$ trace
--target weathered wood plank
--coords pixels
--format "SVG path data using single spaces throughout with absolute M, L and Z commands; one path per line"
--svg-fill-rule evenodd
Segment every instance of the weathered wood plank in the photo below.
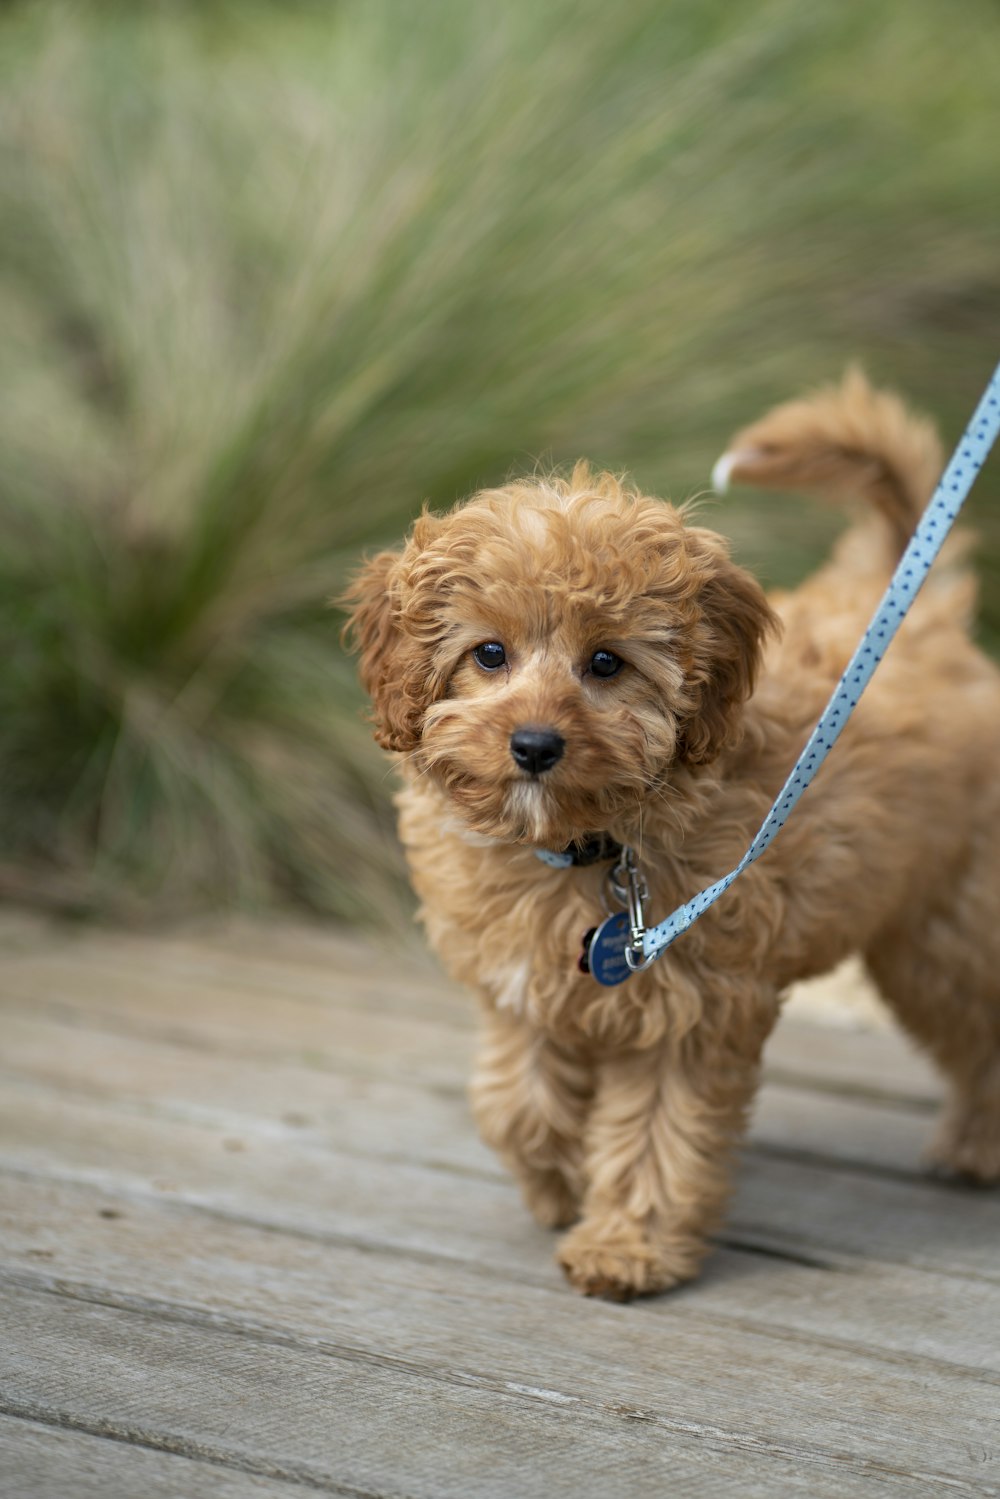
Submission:
M 1000 1201 L 910 1178 L 940 1084 L 892 1035 L 783 1025 L 770 1046 L 770 1071 L 726 1240 L 696 1288 L 631 1309 L 581 1302 L 566 1290 L 550 1259 L 552 1241 L 526 1219 L 514 1189 L 476 1140 L 463 1102 L 475 1008 L 432 970 L 317 931 L 148 938 L 9 930 L 0 921 L 0 1052 L 8 1072 L 0 1088 L 0 1274 L 7 1429 L 32 1435 L 14 1449 L 36 1451 L 40 1432 L 132 1461 L 182 1465 L 208 1482 L 184 1493 L 320 1491 L 360 1495 L 577 1494 L 602 1472 L 636 1495 L 996 1493 Z M 103 1492 L 121 1499 L 144 1490 L 112 1476 Z
M 268 1049 L 288 1056 L 296 1044 L 310 1048 L 315 1057 L 339 1053 L 341 1063 L 381 1056 L 386 1066 L 399 1052 L 416 1066 L 436 1051 L 440 1060 L 434 1078 L 455 1085 L 466 1076 L 476 1018 L 475 1001 L 409 955 L 378 953 L 357 941 L 311 934 L 308 960 L 290 963 L 278 928 L 272 933 L 276 954 L 255 949 L 237 954 L 218 937 L 221 947 L 178 937 L 158 941 L 102 934 L 4 958 L 4 993 L 9 1009 L 46 1004 L 68 1018 L 100 1028 L 127 1025 L 150 1034 L 171 1034 L 192 1044 L 247 1055 L 249 1010 Z M 774 1075 L 846 1090 L 915 1098 L 925 1105 L 941 1095 L 941 1083 L 930 1064 L 897 1033 L 843 1029 L 789 1019 L 780 1022 L 768 1047 L 767 1065 Z M 451 1064 L 442 1079 L 441 1064 Z
M 471 1001 L 457 1009 L 462 1024 L 442 1020 L 435 1007 L 438 995 L 407 988 L 398 975 L 334 982 L 328 977 L 306 996 L 289 993 L 289 985 L 254 991 L 203 981 L 192 987 L 166 969 L 151 979 L 98 964 L 81 971 L 68 960 L 53 973 L 51 959 L 14 973 L 7 964 L 4 973 L 4 1010 L 11 1024 L 20 1015 L 41 1016 L 101 1035 L 135 1035 L 248 1061 L 305 1060 L 315 1068 L 363 1076 L 397 1076 L 443 1088 L 464 1089 L 473 1051 Z M 767 1050 L 766 1070 L 776 1082 L 807 1083 L 826 1092 L 875 1101 L 912 1100 L 928 1111 L 942 1089 L 930 1066 L 895 1035 L 854 1032 L 781 1022 Z
M 445 1499 L 577 1496 L 598 1472 L 612 1476 L 620 1492 L 641 1496 L 727 1494 L 770 1496 L 801 1494 L 803 1478 L 816 1496 L 913 1495 L 915 1483 L 938 1480 L 957 1492 L 996 1493 L 979 1454 L 982 1420 L 974 1399 L 972 1413 L 936 1417 L 945 1441 L 924 1430 L 903 1460 L 891 1443 L 904 1423 L 896 1410 L 883 1411 L 872 1439 L 851 1420 L 837 1420 L 836 1447 L 823 1447 L 809 1431 L 789 1433 L 788 1410 L 766 1410 L 758 1393 L 754 1401 L 763 1435 L 730 1428 L 700 1411 L 692 1421 L 662 1398 L 654 1408 L 622 1408 L 609 1388 L 600 1402 L 569 1392 L 459 1369 L 425 1368 L 313 1338 L 307 1343 L 260 1328 L 252 1331 L 143 1306 L 127 1309 L 21 1289 L 0 1299 L 7 1335 L 0 1352 L 8 1408 L 35 1419 L 53 1419 L 103 1431 L 228 1466 L 356 1495 Z M 690 1388 L 688 1380 L 673 1379 L 667 1390 Z
M 48 1016 L 5 1015 L 2 1049 L 2 1068 L 67 1096 L 102 1097 L 130 1109 L 192 1119 L 233 1136 L 270 1130 L 275 1123 L 292 1122 L 305 1129 L 320 1129 L 363 1153 L 399 1155 L 494 1173 L 496 1160 L 478 1145 L 461 1089 L 424 1086 L 419 1073 L 400 1081 L 392 1064 L 386 1078 L 378 1077 L 379 1057 L 373 1057 L 374 1075 L 359 1076 L 337 1058 L 321 1069 L 283 1058 L 245 1058 L 234 1064 L 231 1058 L 140 1035 L 73 1028 Z M 923 1111 L 898 1100 L 872 1102 L 773 1082 L 764 1088 L 755 1110 L 751 1139 L 775 1147 L 910 1173 L 916 1172 L 931 1127 Z
M 172 1436 L 171 1451 L 218 1449 L 280 1476 L 316 1475 L 365 1488 L 452 1492 L 457 1478 L 472 1492 L 509 1494 L 532 1473 L 536 1492 L 570 1493 L 602 1458 L 624 1462 L 625 1493 L 670 1471 L 683 1492 L 699 1492 L 693 1480 L 763 1478 L 762 1464 L 747 1461 L 750 1453 L 765 1457 L 779 1484 L 794 1465 L 810 1473 L 810 1492 L 855 1493 L 861 1480 L 906 1488 L 918 1476 L 981 1494 L 997 1493 L 997 1386 L 939 1366 L 884 1363 L 850 1351 L 674 1321 L 640 1351 L 635 1347 L 642 1312 L 577 1302 L 576 1319 L 593 1323 L 590 1359 L 554 1352 L 477 1367 L 466 1343 L 456 1364 L 442 1351 L 397 1354 L 388 1332 L 374 1351 L 345 1340 L 338 1328 L 295 1336 L 259 1320 L 253 1325 L 150 1298 L 112 1305 L 85 1286 L 49 1296 L 21 1282 L 13 1293 L 0 1286 L 0 1319 L 10 1334 L 0 1355 L 9 1405 L 29 1415 L 55 1409 Z M 547 1306 L 539 1304 L 529 1333 L 534 1346 Z M 834 1408 L 822 1408 L 825 1393 L 837 1389 Z M 746 1370 L 753 1369 L 753 1399 L 748 1402 Z
M 356 1155 L 349 1140 L 335 1141 L 282 1125 L 231 1150 L 227 1137 L 190 1121 L 125 1114 L 112 1102 L 63 1098 L 50 1091 L 8 1087 L 0 1098 L 0 1163 L 45 1173 L 56 1160 L 63 1174 L 172 1194 L 263 1221 L 431 1253 L 473 1258 L 502 1267 L 514 1245 L 526 1266 L 536 1266 L 543 1238 L 528 1225 L 511 1184 L 495 1176 L 413 1163 L 401 1150 L 395 1158 Z M 738 1188 L 727 1234 L 827 1262 L 841 1256 L 869 1258 L 988 1280 L 1000 1280 L 1000 1195 L 952 1189 L 928 1181 L 873 1177 L 846 1169 L 748 1152 L 738 1174 Z M 419 1128 L 413 1119 L 399 1119 L 400 1137 Z M 511 1246 L 498 1256 L 496 1245 Z
M 511 1378 L 546 1380 L 596 1377 L 604 1383 L 611 1365 L 632 1390 L 632 1399 L 650 1398 L 644 1380 L 659 1378 L 665 1325 L 740 1337 L 817 1344 L 849 1357 L 852 1346 L 883 1368 L 890 1384 L 900 1359 L 922 1366 L 933 1381 L 937 1365 L 1000 1382 L 1000 1288 L 893 1266 L 862 1265 L 847 1273 L 752 1256 L 722 1247 L 697 1287 L 632 1309 L 631 1319 L 613 1307 L 606 1322 L 588 1310 L 553 1277 L 526 1277 L 515 1258 L 506 1268 L 411 1256 L 232 1221 L 170 1202 L 71 1183 L 0 1177 L 0 1263 L 9 1275 L 46 1276 L 59 1286 L 86 1284 L 108 1295 L 167 1298 L 256 1323 L 263 1321 L 306 1336 L 325 1330 L 357 1346 L 407 1356 L 508 1368 Z M 736 1344 L 729 1344 L 734 1369 L 741 1367 Z M 615 1331 L 627 1328 L 627 1344 Z
M 766 1081 L 756 1100 L 748 1134 L 750 1154 L 757 1150 L 779 1151 L 807 1162 L 829 1161 L 839 1166 L 891 1172 L 917 1178 L 923 1176 L 922 1160 L 933 1130 L 933 1121 L 925 1111 L 812 1091 L 805 1085 L 784 1084 Z
M 4 1499 L 106 1499 L 115 1495 L 125 1499 L 306 1499 L 317 1492 L 313 1486 L 269 1478 L 142 1446 L 130 1440 L 81 1432 L 59 1424 L 51 1425 L 0 1415 L 0 1478 Z
M 942 1079 L 930 1061 L 919 1053 L 899 1030 L 882 1032 L 825 1026 L 804 1021 L 781 1018 L 768 1043 L 764 1060 L 765 1077 L 811 1086 L 852 1098 L 911 1102 L 930 1112 L 945 1093 Z
M 200 968 L 207 964 L 237 976 L 254 973 L 259 965 L 278 968 L 287 975 L 313 968 L 323 975 L 338 971 L 367 972 L 382 965 L 397 972 L 404 970 L 416 980 L 436 981 L 440 970 L 416 926 L 380 932 L 376 936 L 345 927 L 282 916 L 210 918 L 174 927 L 133 930 L 68 921 L 7 906 L 0 906 L 0 962 L 22 958 L 45 959 L 58 952 L 77 954 L 79 961 L 161 967 L 179 963 Z
M 23 981 L 58 992 L 83 971 L 99 974 L 110 984 L 115 1006 L 143 1005 L 142 995 L 167 985 L 181 1003 L 187 991 L 213 990 L 222 995 L 238 990 L 249 1003 L 265 993 L 322 1005 L 335 1002 L 357 1010 L 376 1009 L 408 1014 L 421 1011 L 450 1024 L 472 1026 L 476 1012 L 468 994 L 448 981 L 426 953 L 402 952 L 387 944 L 377 948 L 346 937 L 330 937 L 324 961 L 288 955 L 287 944 L 277 940 L 273 952 L 251 942 L 248 950 L 233 950 L 230 944 L 189 940 L 180 935 L 158 938 L 90 931 L 41 949 L 31 948 L 2 955 L 4 972 L 13 993 Z
M 276 1130 L 294 1148 L 295 1140 L 340 1142 L 357 1153 L 409 1158 L 499 1176 L 503 1173 L 495 1157 L 478 1142 L 463 1090 L 426 1087 L 418 1080 L 358 1076 L 352 1071 L 321 1070 L 294 1060 L 248 1058 L 240 1061 L 142 1037 L 67 1029 L 46 1019 L 4 1017 L 0 1086 L 28 1086 L 66 1098 L 100 1101 L 123 1112 L 190 1121 L 245 1145 L 257 1136 L 274 1138 Z
M 289 1059 L 356 1073 L 421 1077 L 429 1086 L 463 1087 L 470 1058 L 471 1029 L 425 1017 L 416 999 L 409 1014 L 397 1013 L 400 982 L 343 980 L 343 989 L 367 1002 L 359 1008 L 341 1006 L 336 988 L 302 994 L 269 989 L 255 996 L 240 985 L 182 985 L 170 973 L 157 969 L 145 977 L 89 964 L 77 965 L 68 957 L 23 966 L 3 965 L 3 1004 L 5 1015 L 47 1015 L 83 1030 L 130 1033 L 223 1055 L 233 1059 Z

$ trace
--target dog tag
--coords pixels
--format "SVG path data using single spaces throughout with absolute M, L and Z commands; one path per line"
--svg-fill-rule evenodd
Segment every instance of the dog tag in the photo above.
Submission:
M 618 912 L 608 917 L 596 930 L 585 954 L 591 975 L 603 986 L 614 987 L 624 982 L 632 972 L 627 963 L 625 954 L 630 935 L 629 917 L 627 912 Z

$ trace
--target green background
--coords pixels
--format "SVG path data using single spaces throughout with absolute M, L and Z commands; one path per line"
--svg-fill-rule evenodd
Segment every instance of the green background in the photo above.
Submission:
M 1000 352 L 999 21 L 993 0 L 802 3 L 719 0 L 538 1 L 345 0 L 327 4 L 6 5 L 0 17 L 0 895 L 128 919 L 291 902 L 354 920 L 396 919 L 405 904 L 388 800 L 392 778 L 371 742 L 329 602 L 364 548 L 398 538 L 425 500 L 438 507 L 511 473 L 585 456 L 675 500 L 704 491 L 711 464 L 736 426 L 856 360 L 938 418 L 947 442 L 956 438 Z M 796 498 L 740 494 L 701 510 L 766 582 L 793 583 L 824 550 L 841 520 Z M 1000 482 L 995 458 L 970 501 L 984 583 L 984 643 L 1000 643 Z

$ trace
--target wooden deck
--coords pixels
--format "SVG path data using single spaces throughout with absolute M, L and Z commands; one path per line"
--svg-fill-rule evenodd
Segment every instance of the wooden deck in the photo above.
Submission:
M 4 1499 L 289 1499 L 312 1492 L 376 1499 L 588 1499 L 592 1496 L 714 1496 L 992 1495 L 1000 1492 L 1000 1194 L 963 1191 L 922 1178 L 918 1165 L 939 1089 L 930 1071 L 893 1034 L 786 1018 L 770 1046 L 768 1075 L 729 1224 L 699 1284 L 632 1307 L 581 1301 L 565 1287 L 552 1261 L 552 1238 L 528 1221 L 513 1187 L 475 1137 L 463 1095 L 474 1031 L 474 1006 L 438 979 L 429 959 L 289 926 L 153 938 L 71 930 L 11 915 L 0 920 L 0 1487 Z

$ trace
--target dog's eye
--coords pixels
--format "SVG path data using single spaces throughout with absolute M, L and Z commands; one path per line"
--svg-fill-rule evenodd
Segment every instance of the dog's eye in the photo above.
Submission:
M 617 674 L 624 664 L 621 658 L 611 651 L 601 649 L 594 653 L 590 662 L 589 669 L 592 675 L 602 678 L 608 678 Z
M 491 641 L 479 645 L 473 649 L 472 654 L 476 662 L 485 669 L 492 671 L 504 665 L 506 661 L 506 653 L 502 643 Z

